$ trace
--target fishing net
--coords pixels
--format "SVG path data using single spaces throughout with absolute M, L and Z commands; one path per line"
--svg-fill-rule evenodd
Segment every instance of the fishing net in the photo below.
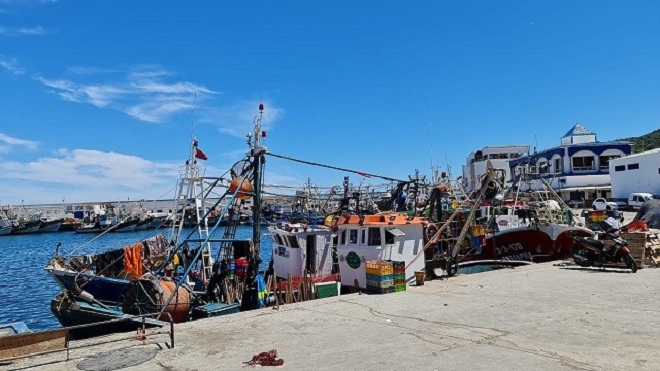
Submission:
M 277 359 L 277 351 L 278 350 L 274 349 L 266 352 L 262 352 L 252 357 L 250 361 L 246 362 L 248 365 L 257 366 L 257 365 L 262 366 L 280 366 L 284 364 L 284 359 Z

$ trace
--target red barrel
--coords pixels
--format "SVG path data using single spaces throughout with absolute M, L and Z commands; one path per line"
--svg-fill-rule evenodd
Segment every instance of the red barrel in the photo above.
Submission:
M 247 273 L 248 267 L 248 261 L 246 258 L 242 257 L 243 258 L 236 259 L 235 266 L 235 272 L 238 277 L 245 277 Z

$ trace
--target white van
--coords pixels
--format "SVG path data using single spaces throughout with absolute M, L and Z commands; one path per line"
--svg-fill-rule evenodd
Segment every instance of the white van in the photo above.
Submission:
M 642 204 L 649 200 L 653 199 L 653 195 L 650 193 L 633 193 L 629 195 L 628 202 L 628 206 L 634 210 L 636 210 L 640 208 Z

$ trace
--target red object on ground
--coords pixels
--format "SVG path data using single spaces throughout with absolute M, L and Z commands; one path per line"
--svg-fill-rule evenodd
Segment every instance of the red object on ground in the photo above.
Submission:
M 253 366 L 259 365 L 262 366 L 280 366 L 284 364 L 284 359 L 277 359 L 277 349 L 272 350 L 267 352 L 262 352 L 252 357 L 252 359 L 246 363 Z
M 629 232 L 642 232 L 649 231 L 648 225 L 643 221 L 641 220 L 633 220 L 632 222 L 622 227 L 622 230 Z

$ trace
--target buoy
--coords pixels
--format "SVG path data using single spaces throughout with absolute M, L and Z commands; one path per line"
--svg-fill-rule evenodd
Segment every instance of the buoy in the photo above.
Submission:
M 244 182 L 241 176 L 235 178 L 231 181 L 229 189 L 231 193 L 235 193 L 238 198 L 243 199 L 248 199 L 252 197 L 253 189 L 251 184 L 247 178 Z M 240 184 L 240 189 L 238 193 L 236 192 L 239 187 Z
M 187 320 L 189 311 L 191 306 L 191 297 L 189 291 L 183 287 L 179 287 L 175 292 L 175 282 L 169 279 L 152 276 L 143 276 L 142 278 L 131 281 L 127 287 L 122 304 L 123 313 L 127 314 L 138 315 L 160 313 L 161 311 L 170 314 L 158 316 L 160 320 L 167 321 L 171 318 L 174 323 L 181 323 Z M 165 306 L 169 299 L 169 305 Z

